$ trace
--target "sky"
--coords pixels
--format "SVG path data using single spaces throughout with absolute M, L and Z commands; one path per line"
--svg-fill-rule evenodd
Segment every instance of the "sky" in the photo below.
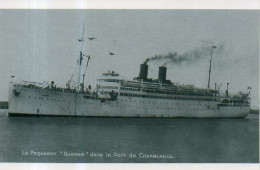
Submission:
M 259 11 L 255 10 L 0 10 L 0 79 L 0 101 L 8 100 L 8 89 L 12 74 L 16 80 L 24 80 L 42 82 L 49 82 L 53 81 L 58 85 L 64 87 L 67 81 L 71 78 L 76 82 L 77 68 L 77 61 L 81 45 L 77 39 L 82 37 L 83 24 L 85 29 L 84 38 L 86 39 L 83 45 L 83 53 L 91 56 L 87 72 L 85 84 L 95 85 L 97 77 L 104 72 L 115 70 L 123 77 L 130 80 L 138 76 L 140 64 L 150 57 L 157 55 L 166 55 L 170 52 L 177 53 L 180 57 L 185 55 L 192 58 L 192 61 L 176 64 L 169 61 L 156 61 L 148 62 L 149 67 L 148 78 L 158 78 L 158 67 L 167 62 L 167 78 L 180 84 L 191 84 L 203 88 L 207 88 L 210 53 L 210 47 L 217 46 L 213 51 L 211 82 L 212 89 L 215 82 L 223 93 L 226 89 L 226 83 L 229 83 L 229 92 L 234 93 L 241 91 L 246 92 L 248 86 L 252 87 L 251 96 L 251 108 L 258 108 L 259 94 Z M 88 41 L 86 37 L 95 37 L 95 40 Z M 109 52 L 116 53 L 110 57 Z

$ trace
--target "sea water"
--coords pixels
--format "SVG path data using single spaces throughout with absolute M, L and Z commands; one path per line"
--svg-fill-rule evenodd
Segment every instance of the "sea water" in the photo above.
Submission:
M 146 118 L 133 118 L 65 117 L 8 117 L 4 112 L 0 118 L 0 162 L 64 162 L 91 163 L 95 162 L 108 163 L 160 163 L 164 162 L 173 163 L 255 163 L 259 162 L 259 114 L 251 114 L 244 119 L 202 119 Z

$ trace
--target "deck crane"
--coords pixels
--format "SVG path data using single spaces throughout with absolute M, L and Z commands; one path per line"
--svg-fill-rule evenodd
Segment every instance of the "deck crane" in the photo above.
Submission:
M 84 89 L 84 85 L 85 77 L 88 65 L 90 59 L 90 55 L 86 56 L 88 59 L 87 58 L 87 62 L 84 74 L 81 76 L 83 76 L 82 87 L 82 92 Z
M 71 81 L 72 83 L 73 73 L 70 78 L 66 84 L 67 88 L 70 89 Z

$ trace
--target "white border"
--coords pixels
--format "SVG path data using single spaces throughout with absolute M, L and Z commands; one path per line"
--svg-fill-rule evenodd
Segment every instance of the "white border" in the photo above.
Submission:
M 0 9 L 60 9 L 260 9 L 260 0 L 0 0 Z
M 14 170 L 18 170 L 16 169 L 23 170 L 69 170 L 73 169 L 80 170 L 100 170 L 133 170 L 137 169 L 146 170 L 159 170 L 157 169 L 166 170 L 259 170 L 259 164 L 191 164 L 169 163 L 157 164 L 153 163 L 139 164 L 134 163 L 128 164 L 117 163 L 108 164 L 98 163 L 100 164 L 94 163 L 96 164 L 76 163 L 68 163 L 64 164 L 60 163 L 5 163 L 0 166 L 5 168 L 3 169 Z
M 260 0 L 0 0 L 0 9 L 260 9 Z M 85 169 L 90 170 L 94 169 L 123 170 L 121 169 L 128 170 L 138 169 L 147 170 L 156 170 L 161 169 L 166 170 L 170 169 L 179 170 L 202 170 L 200 169 L 210 170 L 259 170 L 260 168 L 259 164 L 178 164 L 174 163 L 170 164 L 105 164 L 82 164 L 68 163 L 64 164 L 46 163 L 1 163 L 0 165 L 1 169 L 16 170 L 16 169 L 23 170 L 69 170 L 74 169 L 81 170 Z

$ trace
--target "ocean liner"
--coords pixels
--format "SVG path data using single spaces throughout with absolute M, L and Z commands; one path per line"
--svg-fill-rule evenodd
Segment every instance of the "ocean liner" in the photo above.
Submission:
M 206 118 L 244 118 L 250 113 L 250 104 L 249 91 L 245 93 L 241 92 L 235 95 L 229 94 L 228 85 L 225 94 L 221 94 L 219 88 L 211 89 L 209 85 L 210 83 L 211 59 L 209 75 L 208 88 L 197 88 L 192 85 L 181 85 L 166 79 L 167 67 L 163 66 L 159 67 L 158 75 L 158 79 L 148 78 L 148 64 L 144 63 L 140 65 L 140 69 L 139 76 L 131 80 L 125 80 L 119 74 L 114 71 L 103 73 L 97 80 L 96 88 L 92 90 L 91 86 L 85 88 L 84 81 L 85 74 L 82 74 L 82 62 L 84 54 L 80 52 L 78 62 L 78 80 L 77 87 L 74 88 L 70 86 L 71 80 L 66 84 L 66 87 L 57 87 L 53 80 L 50 84 L 25 81 L 19 83 L 11 82 L 9 90 L 9 115 L 43 115 L 66 116 L 87 116 L 120 117 L 171 117 Z M 87 58 L 87 67 L 90 56 Z

